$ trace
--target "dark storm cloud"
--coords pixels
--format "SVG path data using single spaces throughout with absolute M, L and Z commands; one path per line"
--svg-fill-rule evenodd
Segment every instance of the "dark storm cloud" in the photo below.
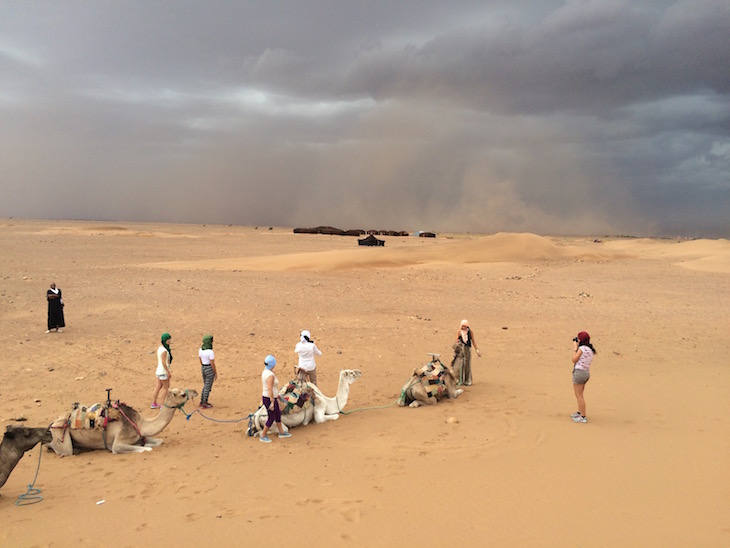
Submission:
M 13 216 L 312 226 L 324 223 L 347 228 L 430 229 L 444 231 L 688 235 L 730 236 L 730 64 L 726 49 L 730 7 L 726 1 L 630 2 L 595 0 L 560 2 L 396 2 L 380 6 L 369 2 L 8 2 L 0 4 L 0 128 L 0 216 Z

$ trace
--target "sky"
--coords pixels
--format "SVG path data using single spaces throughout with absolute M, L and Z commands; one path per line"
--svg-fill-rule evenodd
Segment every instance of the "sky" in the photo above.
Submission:
M 554 1 L 336 0 L 190 1 L 186 0 L 64 1 L 7 0 L 0 3 L 0 217 L 215 224 L 480 233 L 529 232 L 546 235 L 590 235 L 730 237 L 730 3 L 726 0 L 659 1 L 585 0 Z

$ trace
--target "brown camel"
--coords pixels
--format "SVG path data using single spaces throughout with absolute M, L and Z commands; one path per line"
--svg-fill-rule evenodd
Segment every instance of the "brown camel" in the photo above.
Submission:
M 160 433 L 171 421 L 176 410 L 198 395 L 196 390 L 170 389 L 164 403 L 156 417 L 148 419 L 143 417 L 135 410 L 125 404 L 118 403 L 108 407 L 98 404 L 82 410 L 105 409 L 103 414 L 94 414 L 94 426 L 91 425 L 87 415 L 80 415 L 78 408 L 64 413 L 50 426 L 53 440 L 49 445 L 60 456 L 71 456 L 75 448 L 81 450 L 108 449 L 114 454 L 151 451 L 153 447 L 159 446 L 162 442 L 160 438 L 149 437 Z
M 452 363 L 450 367 L 446 367 L 440 360 L 437 354 L 431 354 L 432 361 L 418 369 L 414 369 L 410 379 L 404 384 L 399 401 L 399 406 L 417 407 L 423 405 L 432 405 L 446 397 L 454 399 L 464 390 L 457 388 L 457 378 Z
M 4 485 L 12 471 L 25 453 L 39 443 L 48 443 L 53 439 L 48 428 L 32 428 L 21 426 L 7 426 L 0 448 L 0 488 Z

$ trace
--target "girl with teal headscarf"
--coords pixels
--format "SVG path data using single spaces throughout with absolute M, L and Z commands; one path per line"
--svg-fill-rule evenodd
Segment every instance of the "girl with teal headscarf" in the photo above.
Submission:
M 161 343 L 167 351 L 168 352 L 169 360 L 167 360 L 171 363 L 173 359 L 171 351 L 171 349 L 168 342 L 171 338 L 171 335 L 166 332 L 162 334 L 161 339 Z
M 169 389 L 171 376 L 171 369 L 172 355 L 170 345 L 171 335 L 166 332 L 161 335 L 161 344 L 157 350 L 157 354 L 158 362 L 156 371 L 157 383 L 153 396 L 153 403 L 149 406 L 153 409 L 158 409 L 161 407 L 158 403 L 158 395 L 164 404 Z

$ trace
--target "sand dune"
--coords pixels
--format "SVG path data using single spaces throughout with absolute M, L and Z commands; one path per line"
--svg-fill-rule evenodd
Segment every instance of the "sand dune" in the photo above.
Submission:
M 556 243 L 553 238 L 543 237 L 532 234 L 500 234 L 467 240 L 429 240 L 422 246 L 397 244 L 384 248 L 365 247 L 258 257 L 232 257 L 186 261 L 147 263 L 148 267 L 185 270 L 194 269 L 229 270 L 233 269 L 285 271 L 306 270 L 322 271 L 367 268 L 395 268 L 436 263 L 471 264 L 502 262 L 524 262 L 568 259 L 598 261 L 626 258 L 660 258 L 670 260 L 676 265 L 700 271 L 727 273 L 730 262 L 730 243 L 726 240 L 669 241 L 661 240 L 631 239 L 587 242 L 579 241 Z M 298 238 L 316 238 L 321 236 L 297 235 Z
M 606 244 L 612 250 L 623 250 L 632 254 L 636 257 L 657 258 L 672 261 L 672 264 L 699 271 L 729 273 L 728 267 L 730 263 L 730 241 L 724 239 L 714 240 L 676 240 L 672 241 L 640 239 L 636 240 L 613 241 Z
M 204 333 L 213 333 L 220 375 L 211 395 L 212 409 L 202 412 L 189 404 L 161 435 L 165 443 L 146 454 L 118 455 L 97 451 L 64 458 L 35 449 L 22 459 L 0 492 L 0 545 L 13 546 L 245 544 L 300 541 L 291 534 L 331 546 L 439 546 L 446 542 L 469 546 L 726 546 L 730 541 L 730 440 L 729 300 L 730 247 L 727 241 L 685 241 L 618 238 L 553 238 L 529 234 L 443 235 L 437 238 L 385 237 L 386 248 L 359 248 L 354 237 L 295 235 L 287 228 L 6 220 L 0 222 L 0 316 L 6 357 L 0 389 L 0 419 L 10 424 L 46 425 L 75 401 L 91 404 L 106 398 L 106 389 L 147 416 L 154 383 L 155 351 L 162 331 L 173 333 L 173 386 L 202 390 L 197 351 Z M 317 361 L 322 391 L 333 396 L 340 368 L 358 368 L 364 374 L 352 387 L 346 413 L 334 422 L 295 429 L 292 438 L 267 445 L 245 435 L 248 415 L 258 407 L 263 357 L 275 353 L 282 382 L 291 375 L 298 332 L 309 328 L 325 354 Z M 475 382 L 460 398 L 427 408 L 403 409 L 395 405 L 404 381 L 435 351 L 447 362 L 460 319 L 469 318 L 484 357 L 474 360 Z M 586 392 L 589 422 L 578 425 L 568 418 L 576 406 L 570 382 L 572 337 L 581 329 L 589 330 L 599 351 Z M 63 289 L 68 327 L 64 333 L 45 334 L 45 290 L 52 279 Z M 21 508 L 14 503 L 33 481 L 44 500 Z
M 568 246 L 558 246 L 551 239 L 531 234 L 499 234 L 467 240 L 419 240 L 404 243 L 402 238 L 388 242 L 391 246 L 383 248 L 356 247 L 354 241 L 351 249 L 342 249 L 259 257 L 229 257 L 211 260 L 163 262 L 149 263 L 144 266 L 159 268 L 185 270 L 196 269 L 227 270 L 235 269 L 284 271 L 309 270 L 319 271 L 370 268 L 396 268 L 437 263 L 450 264 L 471 264 L 520 261 L 554 260 L 571 257 L 587 260 L 597 260 L 620 255 L 614 252 L 605 252 L 599 249 L 589 251 Z M 322 236 L 312 235 L 296 235 L 297 238 L 317 238 Z

